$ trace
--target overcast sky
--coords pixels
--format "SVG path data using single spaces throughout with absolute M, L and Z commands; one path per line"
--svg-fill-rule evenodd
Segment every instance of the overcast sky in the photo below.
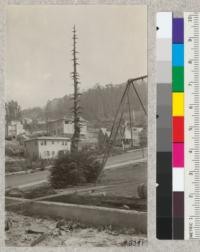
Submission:
M 110 83 L 117 84 L 125 81 L 129 78 L 138 77 L 147 73 L 147 10 L 145 6 L 91 6 L 85 5 L 79 6 L 75 5 L 71 6 L 32 6 L 12 6 L 8 7 L 7 16 L 7 40 L 6 94 L 7 100 L 13 99 L 18 101 L 22 108 L 38 106 L 44 106 L 48 99 L 62 97 L 66 94 L 72 93 L 73 89 L 72 81 L 69 76 L 72 71 L 71 51 L 72 49 L 72 30 L 74 23 L 77 29 L 79 58 L 80 64 L 78 68 L 81 80 L 81 90 L 86 90 L 98 83 L 104 85 Z

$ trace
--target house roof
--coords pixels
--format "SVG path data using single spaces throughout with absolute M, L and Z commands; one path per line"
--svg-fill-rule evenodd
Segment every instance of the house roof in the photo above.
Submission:
M 68 121 L 73 121 L 73 117 L 64 117 L 57 119 L 48 121 L 48 123 L 53 123 L 54 122 L 67 120 Z M 87 122 L 87 120 L 86 120 L 82 117 L 80 117 L 80 121 L 85 122 Z
M 56 136 L 54 137 L 42 136 L 40 137 L 32 138 L 25 141 L 25 142 L 29 141 L 38 140 L 62 140 L 60 141 L 65 140 L 71 141 L 70 140 L 70 138 L 66 137 L 60 137 Z

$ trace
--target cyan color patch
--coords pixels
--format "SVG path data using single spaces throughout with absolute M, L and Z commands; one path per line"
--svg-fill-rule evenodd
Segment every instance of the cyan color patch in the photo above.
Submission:
M 184 66 L 184 45 L 182 44 L 173 44 L 172 47 L 172 65 L 175 66 Z

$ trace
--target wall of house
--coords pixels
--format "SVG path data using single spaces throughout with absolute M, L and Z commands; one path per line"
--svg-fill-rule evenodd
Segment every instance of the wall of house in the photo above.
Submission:
M 38 159 L 39 157 L 39 153 L 38 144 L 37 140 L 31 140 L 33 141 L 28 141 L 24 143 L 25 149 L 25 150 L 27 157 L 31 159 L 32 160 Z
M 6 136 L 11 137 L 15 137 L 20 134 L 24 133 L 24 129 L 23 126 L 20 121 L 11 121 L 11 123 L 7 125 L 6 134 Z
M 73 135 L 74 131 L 74 123 L 70 122 L 67 122 L 63 121 L 64 125 L 64 134 L 69 134 Z
M 8 125 L 7 128 L 7 136 L 10 137 L 16 137 L 17 134 L 16 129 L 16 125 Z
M 21 122 L 17 122 L 16 125 L 17 136 L 18 135 L 24 133 L 23 124 L 22 126 Z
M 140 144 L 140 134 L 139 136 L 140 131 L 134 128 L 133 127 L 132 131 L 133 145 L 135 146 L 139 146 Z M 130 140 L 131 142 L 131 130 L 129 129 L 125 129 L 124 136 L 125 139 L 129 141 Z
M 73 135 L 74 131 L 74 123 L 72 122 L 66 122 L 68 123 L 64 123 L 64 134 L 69 134 Z M 86 136 L 87 134 L 87 124 L 85 123 L 81 123 L 81 125 L 80 134 Z
M 87 136 L 88 133 L 87 128 L 87 124 L 86 123 L 82 123 L 81 126 L 81 134 Z
M 64 122 L 63 120 L 59 120 L 57 121 L 51 122 L 48 124 L 48 128 L 50 135 L 51 135 L 54 136 L 52 135 L 62 136 L 64 133 Z
M 73 135 L 74 131 L 74 123 L 68 120 L 56 120 L 58 121 L 50 122 L 49 125 L 49 131 L 50 135 L 55 135 L 60 136 L 67 135 Z M 81 135 L 87 136 L 87 124 L 83 122 L 81 124 Z
M 38 140 L 39 152 L 39 157 L 42 159 L 49 159 L 56 158 L 58 155 L 59 151 L 63 151 L 65 152 L 70 151 L 70 141 L 64 140 Z

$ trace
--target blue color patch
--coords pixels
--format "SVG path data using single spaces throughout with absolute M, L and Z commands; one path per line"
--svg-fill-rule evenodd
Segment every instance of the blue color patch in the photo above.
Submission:
M 173 44 L 172 47 L 172 65 L 175 66 L 184 66 L 184 45 L 182 44 Z

